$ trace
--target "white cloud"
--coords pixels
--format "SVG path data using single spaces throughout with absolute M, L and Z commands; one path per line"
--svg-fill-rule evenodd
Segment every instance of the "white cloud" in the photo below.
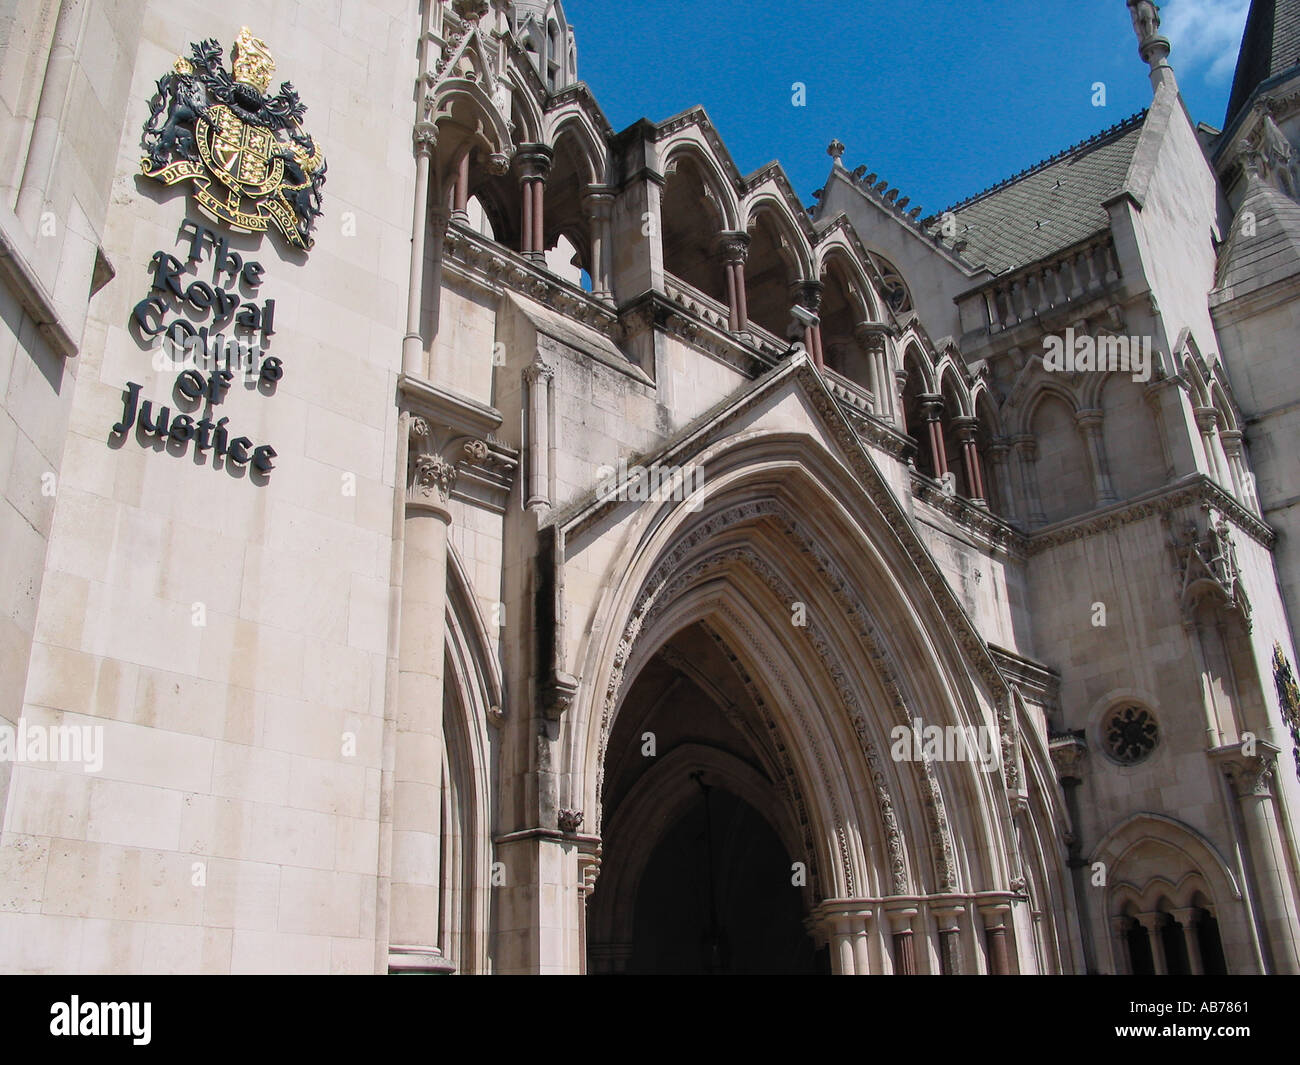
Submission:
M 1170 60 L 1175 69 L 1195 68 L 1203 71 L 1206 78 L 1213 81 L 1226 80 L 1233 74 L 1251 0 L 1170 0 L 1169 4 L 1161 5 L 1162 33 L 1170 39 L 1172 51 Z

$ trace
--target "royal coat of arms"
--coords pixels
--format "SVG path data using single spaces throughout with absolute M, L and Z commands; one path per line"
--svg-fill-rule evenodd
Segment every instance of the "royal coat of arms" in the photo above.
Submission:
M 289 82 L 283 82 L 274 97 L 267 92 L 275 65 L 267 46 L 244 26 L 232 50 L 232 73 L 224 69 L 222 47 L 212 38 L 192 45 L 189 58 L 181 57 L 159 81 L 141 142 L 147 154 L 142 161 L 142 174 L 168 185 L 191 180 L 196 202 L 211 215 L 233 227 L 255 232 L 265 231 L 272 222 L 294 248 L 311 248 L 313 224 L 320 215 L 327 163 L 319 146 L 300 126 L 306 108 Z

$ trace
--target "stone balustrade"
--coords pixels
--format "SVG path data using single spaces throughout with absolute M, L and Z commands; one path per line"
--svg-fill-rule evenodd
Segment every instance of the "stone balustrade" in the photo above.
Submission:
M 1075 246 L 1052 258 L 1000 277 L 975 293 L 983 301 L 989 332 L 1002 332 L 1051 310 L 1097 294 L 1120 279 L 1120 272 L 1113 242 L 1108 232 Z

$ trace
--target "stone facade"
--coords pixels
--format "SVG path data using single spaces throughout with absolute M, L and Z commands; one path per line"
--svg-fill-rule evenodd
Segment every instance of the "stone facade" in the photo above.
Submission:
M 78 751 L 0 759 L 0 971 L 17 972 L 518 973 L 824 971 L 851 973 L 1298 972 L 1299 695 L 1285 683 L 1300 585 L 1290 554 L 1295 396 L 1287 374 L 1298 279 L 1248 241 L 1285 230 L 1296 211 L 1290 100 L 1277 77 L 1223 134 L 1188 122 L 1153 3 L 1128 3 L 1155 94 L 1148 111 L 983 194 L 927 218 L 833 143 L 828 183 L 805 209 L 779 165 L 740 175 L 702 109 L 615 132 L 578 74 L 575 36 L 558 1 L 244 5 L 213 11 L 157 3 L 29 0 L 0 39 L 4 400 L 0 415 L 6 598 L 0 620 L 0 739 L 78 740 Z M 195 184 L 141 173 L 141 137 L 154 101 L 204 65 L 190 46 L 210 39 L 228 51 L 236 116 L 290 79 L 303 105 L 284 166 L 327 178 L 309 249 L 268 214 L 248 232 L 200 209 L 213 167 L 256 165 L 256 122 L 231 146 L 191 118 Z M 215 326 L 214 303 L 234 298 L 253 315 L 254 369 L 186 376 L 151 333 Z M 313 185 L 302 184 L 282 218 L 311 222 Z M 1053 346 L 1125 363 L 1054 365 Z M 1054 210 L 1069 220 L 1046 239 L 1032 216 Z M 137 427 L 139 417 L 173 416 L 171 436 Z M 275 76 L 261 81 L 256 34 L 274 56 Z

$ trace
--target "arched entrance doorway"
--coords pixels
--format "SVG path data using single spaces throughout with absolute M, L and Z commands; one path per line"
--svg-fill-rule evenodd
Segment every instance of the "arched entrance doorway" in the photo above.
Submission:
M 829 973 L 829 958 L 808 933 L 808 873 L 796 820 L 762 751 L 760 715 L 725 647 L 704 625 L 694 624 L 679 632 L 648 662 L 628 691 L 606 752 L 606 830 L 600 881 L 588 904 L 588 971 L 594 973 Z

